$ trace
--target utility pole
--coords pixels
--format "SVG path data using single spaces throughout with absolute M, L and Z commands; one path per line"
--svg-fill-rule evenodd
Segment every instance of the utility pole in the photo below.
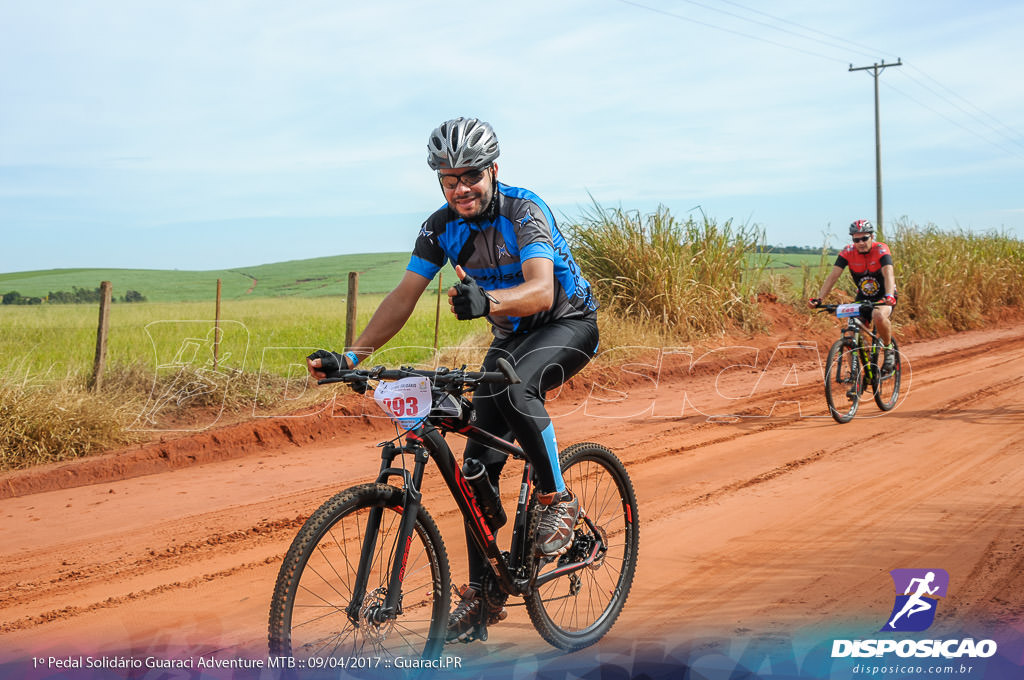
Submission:
M 900 58 L 897 62 L 888 64 L 883 60 L 870 66 L 859 67 L 855 68 L 850 63 L 849 72 L 871 70 L 874 80 L 874 105 L 875 127 L 876 175 L 876 228 L 880 234 L 877 238 L 881 239 L 883 226 L 882 217 L 882 192 L 880 146 L 879 94 L 878 89 L 878 79 L 881 72 L 887 67 L 903 65 Z

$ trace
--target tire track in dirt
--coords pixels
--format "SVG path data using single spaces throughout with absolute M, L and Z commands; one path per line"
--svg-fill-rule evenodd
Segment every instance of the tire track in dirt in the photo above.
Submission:
M 290 540 L 306 520 L 307 516 L 299 516 L 289 520 L 265 520 L 247 529 L 211 534 L 204 539 L 192 540 L 160 550 L 150 549 L 147 556 L 135 560 L 122 556 L 113 562 L 101 562 L 61 571 L 55 576 L 48 579 L 28 580 L 18 580 L 14 588 L 0 595 L 0 606 L 5 608 L 15 606 L 44 595 L 52 597 L 71 587 L 81 587 L 91 582 L 101 581 L 114 582 L 124 575 L 150 571 L 166 571 L 183 565 L 195 560 L 197 556 L 205 556 L 212 548 L 224 552 L 234 552 L 242 548 L 249 549 L 255 545 Z M 19 571 L 5 569 L 0 575 L 4 579 L 18 578 Z M 70 565 L 66 558 L 61 565 Z
M 272 556 L 260 561 L 244 563 L 237 566 L 214 573 L 205 574 L 186 581 L 179 581 L 163 584 L 156 587 L 130 593 L 126 595 L 110 597 L 102 601 L 82 606 L 70 606 L 13 621 L 0 623 L 0 633 L 8 633 L 105 609 L 115 608 L 126 603 L 181 589 L 189 589 L 199 584 L 217 580 L 264 565 L 272 564 L 280 561 L 280 556 Z
M 49 590 L 59 593 L 61 585 L 71 581 L 78 588 L 92 580 L 115 580 L 123 574 L 144 571 L 165 571 L 189 562 L 198 554 L 205 553 L 212 547 L 221 552 L 230 552 L 232 545 L 242 542 L 259 544 L 289 540 L 305 520 L 305 515 L 288 520 L 265 520 L 244 530 L 236 530 L 226 533 L 214 533 L 165 548 L 161 552 L 151 551 L 149 557 L 132 561 L 123 560 L 73 569 L 48 582 Z M 646 521 L 656 521 L 697 505 L 718 502 L 726 495 L 768 482 L 812 464 L 831 454 L 842 451 L 842 446 L 829 449 L 818 449 L 808 456 L 793 460 L 745 479 L 741 479 L 694 497 L 683 499 L 675 509 L 656 512 L 647 516 Z M 684 453 L 731 442 L 787 426 L 799 420 L 799 416 L 791 416 L 778 421 L 768 422 L 747 430 L 707 439 L 702 438 L 692 444 L 666 448 L 660 452 L 626 458 L 631 465 L 646 465 Z M 1021 380 L 1011 379 L 958 398 L 938 410 L 939 413 L 952 410 L 960 405 L 973 402 L 981 396 L 994 396 L 1019 384 Z M 9 595 L 0 602 L 5 607 L 15 605 L 40 594 L 38 590 L 42 582 L 19 582 L 19 590 L 25 590 L 32 594 L 19 597 Z M 94 605 L 44 614 L 29 620 L 40 623 L 92 610 Z M 715 422 L 702 422 L 689 427 L 691 433 L 713 433 L 721 427 Z M 457 515 L 454 509 L 437 514 L 438 521 Z M 637 448 L 645 442 L 629 442 L 624 448 Z M 869 444 L 880 439 L 882 435 L 875 435 L 862 443 Z M 169 586 L 151 590 L 152 594 L 165 592 Z M 673 419 L 668 419 L 664 427 L 671 428 Z M 664 439 L 659 434 L 647 440 Z M 810 386 L 804 389 L 812 392 L 816 387 Z M 335 487 L 327 486 L 322 490 L 327 491 Z M 181 585 L 187 588 L 190 581 Z M 226 575 L 235 571 L 221 572 Z M 770 396 L 762 401 L 772 400 Z
M 1021 507 L 1001 500 L 1022 489 L 1012 461 L 1024 444 L 1004 423 L 1022 424 L 1019 396 L 1024 382 L 1015 360 L 1024 344 L 1020 335 L 970 343 L 961 338 L 947 351 L 935 351 L 938 342 L 907 345 L 916 377 L 909 400 L 881 418 L 857 418 L 849 426 L 787 412 L 723 424 L 694 416 L 633 418 L 625 422 L 567 416 L 559 432 L 586 431 L 574 440 L 608 442 L 628 467 L 641 500 L 641 575 L 617 629 L 650 636 L 679 623 L 666 612 L 685 611 L 686 620 L 703 621 L 722 609 L 747 612 L 736 628 L 756 630 L 767 621 L 818 620 L 859 604 L 879 571 L 836 543 L 835 535 L 845 536 L 877 555 L 887 540 L 906 554 L 927 554 L 922 547 L 960 534 L 983 545 L 961 549 L 970 583 L 957 593 L 959 612 L 975 616 L 994 612 L 1004 620 L 1020 610 L 1006 593 L 1022 586 Z M 378 461 L 365 459 L 374 433 L 369 429 L 319 452 L 260 455 L 196 467 L 205 474 L 167 473 L 120 482 L 116 494 L 102 500 L 131 513 L 136 498 L 150 498 L 147 484 L 170 488 L 156 502 L 173 503 L 175 487 L 201 499 L 235 493 L 225 500 L 199 501 L 167 517 L 94 536 L 57 535 L 55 528 L 66 498 L 84 518 L 98 517 L 97 490 L 84 487 L 0 502 L 0 513 L 16 522 L 30 521 L 26 508 L 40 516 L 36 526 L 52 535 L 16 546 L 0 573 L 0 632 L 16 634 L 23 645 L 59 623 L 65 631 L 87 626 L 142 602 L 158 621 L 168 599 L 188 597 L 201 612 L 204 604 L 191 595 L 206 584 L 244 584 L 248 573 L 264 573 L 281 558 L 297 528 L 312 509 L 340 489 L 373 476 Z M 445 502 L 435 480 L 427 479 L 432 491 L 427 505 L 449 543 L 449 555 L 460 552 L 462 518 Z M 247 635 L 258 642 L 265 634 L 265 604 L 274 583 L 260 581 L 243 617 L 253 621 Z M 956 456 L 940 449 L 949 442 L 962 446 L 993 439 L 993 427 L 1002 433 L 997 447 Z M 755 392 L 743 405 L 748 414 L 769 412 L 779 395 Z M 536 633 L 517 624 L 504 629 L 503 640 L 537 647 Z M 806 575 L 798 590 L 787 589 L 777 573 L 806 562 Z M 785 395 L 823 404 L 820 383 L 795 386 Z M 826 569 L 830 559 L 862 569 L 840 582 Z M 672 378 L 687 389 L 716 384 L 714 375 Z M 670 585 L 657 566 L 665 559 L 676 565 Z M 973 497 L 1000 498 L 992 508 L 975 509 Z M 812 522 L 814 503 L 826 503 L 831 514 Z M 514 493 L 519 474 L 503 477 L 503 492 Z M 915 526 L 917 534 L 893 534 L 901 520 Z M 223 484 L 236 478 L 253 489 L 234 490 Z M 317 474 L 298 473 L 296 469 L 316 464 Z M 53 554 L 59 554 L 70 564 L 54 566 Z M 937 506 L 935 499 L 948 499 L 949 509 Z M 866 415 L 878 415 L 870 399 Z

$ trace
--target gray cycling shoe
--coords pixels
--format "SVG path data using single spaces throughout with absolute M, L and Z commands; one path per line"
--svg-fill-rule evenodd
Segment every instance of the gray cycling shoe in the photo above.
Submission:
M 470 642 L 477 639 L 487 640 L 487 626 L 495 624 L 507 618 L 508 614 L 504 607 L 488 607 L 476 590 L 465 584 L 459 591 L 460 601 L 453 612 L 449 615 L 446 637 L 446 642 Z
M 538 500 L 543 507 L 536 538 L 537 551 L 542 555 L 551 556 L 562 554 L 571 546 L 573 537 L 573 528 L 580 515 L 579 501 L 575 495 L 567 490 L 560 493 L 538 495 Z
M 895 351 L 893 347 L 889 346 L 884 349 L 885 354 L 882 367 L 882 375 L 888 375 L 894 372 L 895 366 Z

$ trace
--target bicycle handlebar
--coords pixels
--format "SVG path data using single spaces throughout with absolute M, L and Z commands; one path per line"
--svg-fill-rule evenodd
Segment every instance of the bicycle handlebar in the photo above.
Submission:
M 862 307 L 867 306 L 871 308 L 885 304 L 884 302 L 862 301 L 860 302 L 833 304 L 820 304 L 813 308 L 814 310 L 818 311 L 835 312 L 840 305 L 841 304 L 860 304 Z
M 503 358 L 497 358 L 498 372 L 472 372 L 461 369 L 440 368 L 434 371 L 416 369 L 407 366 L 396 369 L 388 369 L 382 365 L 369 369 L 354 369 L 344 370 L 331 377 L 317 380 L 318 385 L 341 383 L 364 383 L 370 380 L 396 380 L 407 377 L 428 377 L 434 385 L 458 387 L 470 386 L 474 387 L 482 383 L 518 384 L 521 380 L 509 362 Z

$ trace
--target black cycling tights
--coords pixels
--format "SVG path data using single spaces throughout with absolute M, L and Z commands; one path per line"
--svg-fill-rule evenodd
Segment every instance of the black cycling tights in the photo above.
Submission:
M 574 319 L 554 322 L 531 332 L 493 341 L 484 359 L 482 371 L 495 371 L 497 358 L 505 358 L 512 364 L 521 380 L 521 384 L 509 385 L 482 384 L 474 393 L 473 400 L 477 426 L 506 440 L 516 440 L 533 466 L 538 492 L 547 493 L 565 488 L 558 465 L 552 424 L 544 405 L 546 391 L 562 384 L 586 365 L 596 353 L 599 337 L 596 319 Z M 496 486 L 507 455 L 476 442 L 469 441 L 463 458 L 478 458 L 487 468 L 489 477 Z M 486 565 L 467 530 L 470 585 L 478 589 Z

